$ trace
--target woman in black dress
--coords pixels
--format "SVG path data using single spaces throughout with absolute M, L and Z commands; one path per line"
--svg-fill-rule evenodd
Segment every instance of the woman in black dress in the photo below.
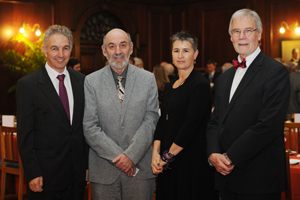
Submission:
M 211 95 L 209 81 L 194 69 L 194 63 L 198 55 L 197 44 L 197 38 L 189 32 L 179 32 L 171 37 L 173 64 L 177 67 L 179 78 L 174 80 L 167 86 L 164 100 L 161 107 L 162 111 L 154 137 L 152 162 L 151 166 L 154 174 L 158 174 L 156 195 L 156 199 L 171 200 L 192 200 L 196 199 L 207 200 L 218 200 L 218 195 L 214 188 L 214 172 L 209 166 L 206 151 L 206 128 L 211 112 Z

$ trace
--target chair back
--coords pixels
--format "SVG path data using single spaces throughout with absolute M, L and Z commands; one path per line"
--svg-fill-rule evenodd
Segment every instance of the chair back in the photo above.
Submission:
M 287 134 L 286 137 L 287 141 L 286 142 L 286 148 L 291 150 L 292 151 L 297 151 L 299 154 L 300 150 L 299 152 L 300 140 L 300 136 L 299 138 L 298 134 L 300 131 L 300 123 L 289 122 L 285 122 L 285 133 Z
M 288 188 L 285 192 L 285 200 L 292 200 L 291 189 L 291 181 L 290 170 L 289 153 L 290 152 L 286 151 L 286 166 L 287 174 Z
M 2 165 L 5 166 L 8 162 L 11 163 L 19 164 L 20 160 L 20 158 L 17 145 L 17 128 L 15 127 L 8 127 L 0 126 L 0 130 L 1 152 Z

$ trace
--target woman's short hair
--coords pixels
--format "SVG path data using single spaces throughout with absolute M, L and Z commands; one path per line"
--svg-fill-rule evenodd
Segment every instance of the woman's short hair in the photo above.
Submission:
M 198 42 L 198 40 L 191 32 L 187 31 L 180 31 L 182 32 L 178 32 L 175 34 L 170 38 L 171 42 L 171 49 L 173 49 L 173 44 L 174 42 L 179 40 L 182 41 L 187 41 L 191 43 L 193 48 L 194 52 L 197 50 Z

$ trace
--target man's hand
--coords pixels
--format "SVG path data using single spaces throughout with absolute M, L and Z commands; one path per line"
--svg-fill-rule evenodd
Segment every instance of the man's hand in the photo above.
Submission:
M 136 167 L 135 166 L 131 168 L 130 169 L 126 174 L 125 172 L 126 176 L 131 177 L 136 173 Z
M 117 168 L 126 173 L 133 167 L 134 167 L 134 163 L 132 162 L 128 156 L 122 153 L 123 154 L 121 154 L 115 158 L 112 162 L 115 163 Z
M 224 155 L 218 153 L 214 153 L 209 156 L 209 159 L 211 163 L 212 163 L 218 172 L 225 176 L 226 175 L 230 174 L 234 167 L 231 162 L 229 158 L 224 156 Z
M 34 192 L 41 192 L 44 190 L 42 189 L 43 183 L 43 177 L 41 176 L 39 177 L 38 177 L 30 181 L 29 184 L 30 189 Z

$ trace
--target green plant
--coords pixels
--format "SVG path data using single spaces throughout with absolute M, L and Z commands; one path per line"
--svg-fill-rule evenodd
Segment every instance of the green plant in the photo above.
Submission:
M 25 50 L 24 54 L 21 54 L 12 49 L 10 49 L 6 51 L 1 55 L 0 54 L 0 59 L 2 60 L 4 67 L 5 67 L 10 70 L 13 76 L 17 77 L 21 77 L 26 75 L 38 69 L 43 65 L 44 65 L 46 61 L 46 57 L 44 55 L 42 51 L 43 41 L 43 36 L 44 34 L 41 35 L 40 39 L 35 42 L 31 42 L 20 33 L 17 34 L 17 35 L 12 38 L 9 42 L 10 43 L 14 41 L 23 42 L 25 45 Z M 16 86 L 14 85 L 9 88 L 8 92 L 11 92 L 15 90 Z

